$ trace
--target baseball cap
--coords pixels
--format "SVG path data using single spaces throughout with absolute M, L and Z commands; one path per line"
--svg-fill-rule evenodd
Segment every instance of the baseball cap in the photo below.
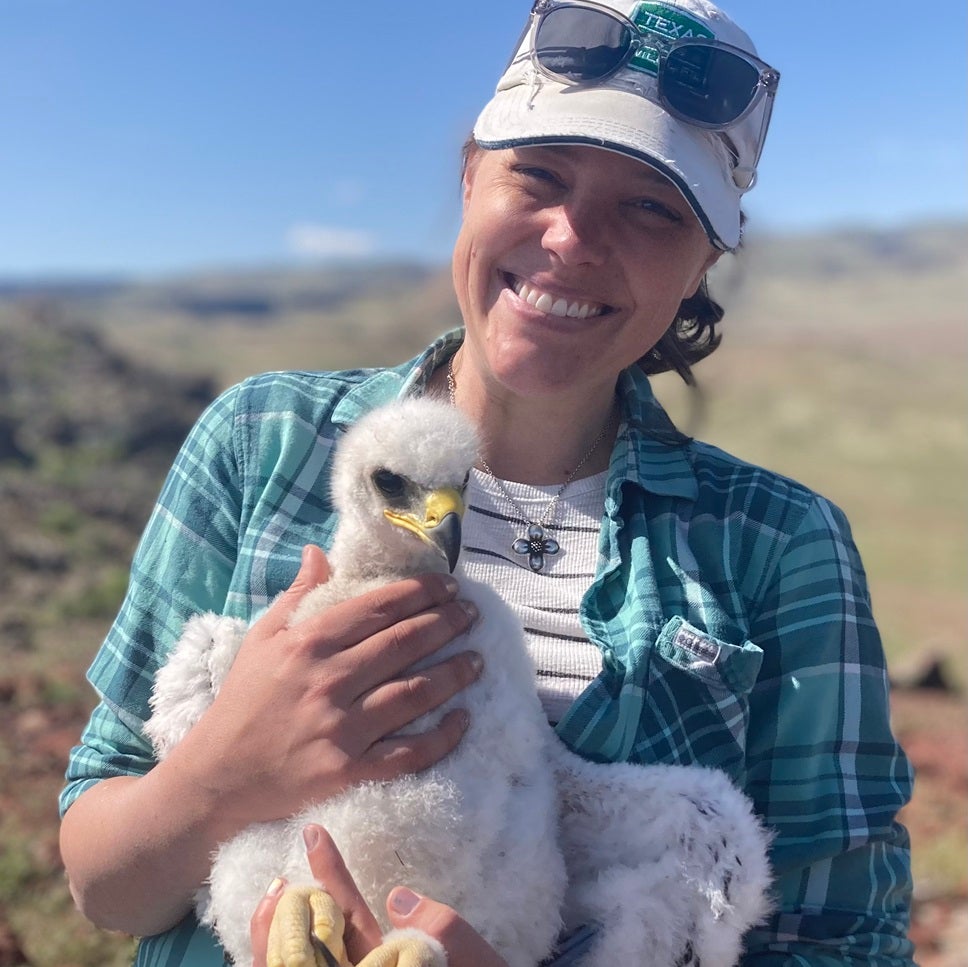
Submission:
M 595 3 L 538 0 L 518 47 L 490 100 L 478 118 L 472 135 L 484 150 L 539 144 L 588 144 L 637 158 L 667 176 L 678 188 L 698 218 L 714 247 L 727 250 L 737 247 L 741 237 L 741 200 L 753 186 L 779 74 L 759 59 L 750 37 L 709 0 L 654 2 L 647 0 L 599 0 Z M 591 64 L 598 27 L 610 14 L 625 22 L 625 36 L 632 36 L 632 52 L 617 69 L 600 79 L 559 75 L 555 51 Z M 743 95 L 751 104 L 734 122 L 709 125 L 702 120 L 729 74 L 712 70 L 710 57 L 746 66 L 747 87 Z M 669 66 L 678 47 L 677 62 L 684 63 L 691 103 L 679 111 L 663 86 L 663 62 Z M 572 26 L 555 31 L 555 49 L 542 43 L 540 58 L 535 34 L 543 18 Z

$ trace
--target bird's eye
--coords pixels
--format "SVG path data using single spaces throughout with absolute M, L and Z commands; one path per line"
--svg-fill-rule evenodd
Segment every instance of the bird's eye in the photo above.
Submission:
M 382 468 L 375 471 L 372 476 L 373 483 L 382 494 L 388 498 L 398 498 L 403 496 L 405 492 L 405 482 L 403 477 L 388 470 Z

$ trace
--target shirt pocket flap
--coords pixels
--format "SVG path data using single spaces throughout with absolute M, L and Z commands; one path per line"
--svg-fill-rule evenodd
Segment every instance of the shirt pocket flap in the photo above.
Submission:
M 701 679 L 709 687 L 723 689 L 738 695 L 748 694 L 754 684 L 763 660 L 763 651 L 749 640 L 737 645 L 723 641 L 696 628 L 680 616 L 667 621 L 656 640 L 656 651 L 669 663 L 687 673 Z

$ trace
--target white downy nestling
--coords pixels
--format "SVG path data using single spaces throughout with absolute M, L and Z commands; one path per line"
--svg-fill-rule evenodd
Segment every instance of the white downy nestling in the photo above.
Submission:
M 739 959 L 744 932 L 768 911 L 767 838 L 745 797 L 717 769 L 589 763 L 568 751 L 549 728 L 535 692 L 534 672 L 517 619 L 489 587 L 462 579 L 460 596 L 475 603 L 481 615 L 471 630 L 432 656 L 433 663 L 471 647 L 484 657 L 484 668 L 477 682 L 405 731 L 424 731 L 452 707 L 467 708 L 470 727 L 456 750 L 430 770 L 388 782 L 366 782 L 286 820 L 252 825 L 217 849 L 209 883 L 195 897 L 200 920 L 213 928 L 238 967 L 250 965 L 249 919 L 274 876 L 289 881 L 273 926 L 274 957 L 285 965 L 292 949 L 301 963 L 327 963 L 317 946 L 323 940 L 337 958 L 345 956 L 330 900 L 313 884 L 300 831 L 309 822 L 326 827 L 373 912 L 381 919 L 389 890 L 399 883 L 455 907 L 513 967 L 534 967 L 550 952 L 561 930 L 596 921 L 602 928 L 582 964 L 592 967 L 639 964 L 645 950 L 653 967 L 727 967 Z M 339 441 L 331 484 L 340 522 L 329 555 L 332 577 L 304 597 L 293 623 L 385 582 L 421 572 L 452 570 L 459 550 L 461 491 L 478 452 L 474 431 L 460 412 L 439 400 L 411 399 L 386 404 L 361 418 Z M 164 757 L 212 703 L 248 628 L 244 621 L 207 614 L 191 619 L 156 681 L 147 731 L 159 758 Z M 361 965 L 443 967 L 447 960 L 437 941 L 415 931 L 391 931 Z M 311 923 L 316 916 L 317 938 L 302 926 L 286 936 L 286 924 Z

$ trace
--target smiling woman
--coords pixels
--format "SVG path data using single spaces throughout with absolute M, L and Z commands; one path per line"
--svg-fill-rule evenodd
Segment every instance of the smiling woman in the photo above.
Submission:
M 769 831 L 777 908 L 745 937 L 745 964 L 911 964 L 909 842 L 895 815 L 911 794 L 911 770 L 890 729 L 884 659 L 859 558 L 843 513 L 808 488 L 680 434 L 655 400 L 647 375 L 672 368 L 689 380 L 690 365 L 716 348 L 721 311 L 705 292 L 705 272 L 741 240 L 743 197 L 755 184 L 780 78 L 740 28 L 708 0 L 537 0 L 509 64 L 464 150 L 462 225 L 454 249 L 453 281 L 464 324 L 411 361 L 387 370 L 265 374 L 231 388 L 211 406 L 184 444 L 138 551 L 125 604 L 90 672 L 101 701 L 72 757 L 63 798 L 62 851 L 76 899 L 88 916 L 107 927 L 142 935 L 139 966 L 220 965 L 223 953 L 192 913 L 192 896 L 207 877 L 212 849 L 254 823 L 291 817 L 307 802 L 330 800 L 349 785 L 430 769 L 461 742 L 464 719 L 449 713 L 425 733 L 401 736 L 399 728 L 472 689 L 481 663 L 468 651 L 437 653 L 474 623 L 451 579 L 423 574 L 343 602 L 302 623 L 287 620 L 329 572 L 317 542 L 330 546 L 338 518 L 329 494 L 335 441 L 367 412 L 393 397 L 432 395 L 463 411 L 478 431 L 482 446 L 467 484 L 459 577 L 495 588 L 520 618 L 545 714 L 560 740 L 584 758 L 617 770 L 624 764 L 717 770 L 746 796 Z M 250 629 L 217 697 L 186 736 L 158 763 L 144 734 L 152 683 L 187 620 L 200 611 L 247 622 L 272 603 Z M 421 928 L 445 946 L 451 967 L 499 966 L 503 960 L 471 926 L 475 912 L 403 891 L 389 895 L 388 921 Z M 331 850 L 312 864 L 346 914 L 349 960 L 356 963 L 379 939 L 349 875 Z M 684 926 L 691 939 L 660 967 L 733 963 L 710 931 Z M 642 938 L 626 962 L 651 955 L 661 918 L 641 918 Z M 635 831 L 612 815 L 615 858 L 637 844 Z M 275 885 L 273 894 L 311 919 L 313 904 Z M 608 801 L 562 803 L 563 823 Z M 416 677 L 405 658 L 413 653 L 435 660 Z M 631 873 L 624 894 L 651 893 Z
M 669 328 L 683 301 L 695 294 L 707 270 L 719 256 L 675 184 L 653 169 L 626 155 L 579 145 L 537 145 L 471 153 L 465 173 L 464 216 L 453 260 L 454 283 L 467 334 L 454 366 L 462 376 L 458 401 L 472 411 L 489 438 L 509 441 L 496 463 L 496 474 L 533 484 L 563 478 L 612 414 L 616 376 L 649 352 Z M 538 423 L 556 433 L 556 426 L 575 428 L 575 413 L 582 413 L 588 429 L 568 448 L 562 431 L 548 465 L 541 465 L 530 445 L 514 464 L 512 427 Z

